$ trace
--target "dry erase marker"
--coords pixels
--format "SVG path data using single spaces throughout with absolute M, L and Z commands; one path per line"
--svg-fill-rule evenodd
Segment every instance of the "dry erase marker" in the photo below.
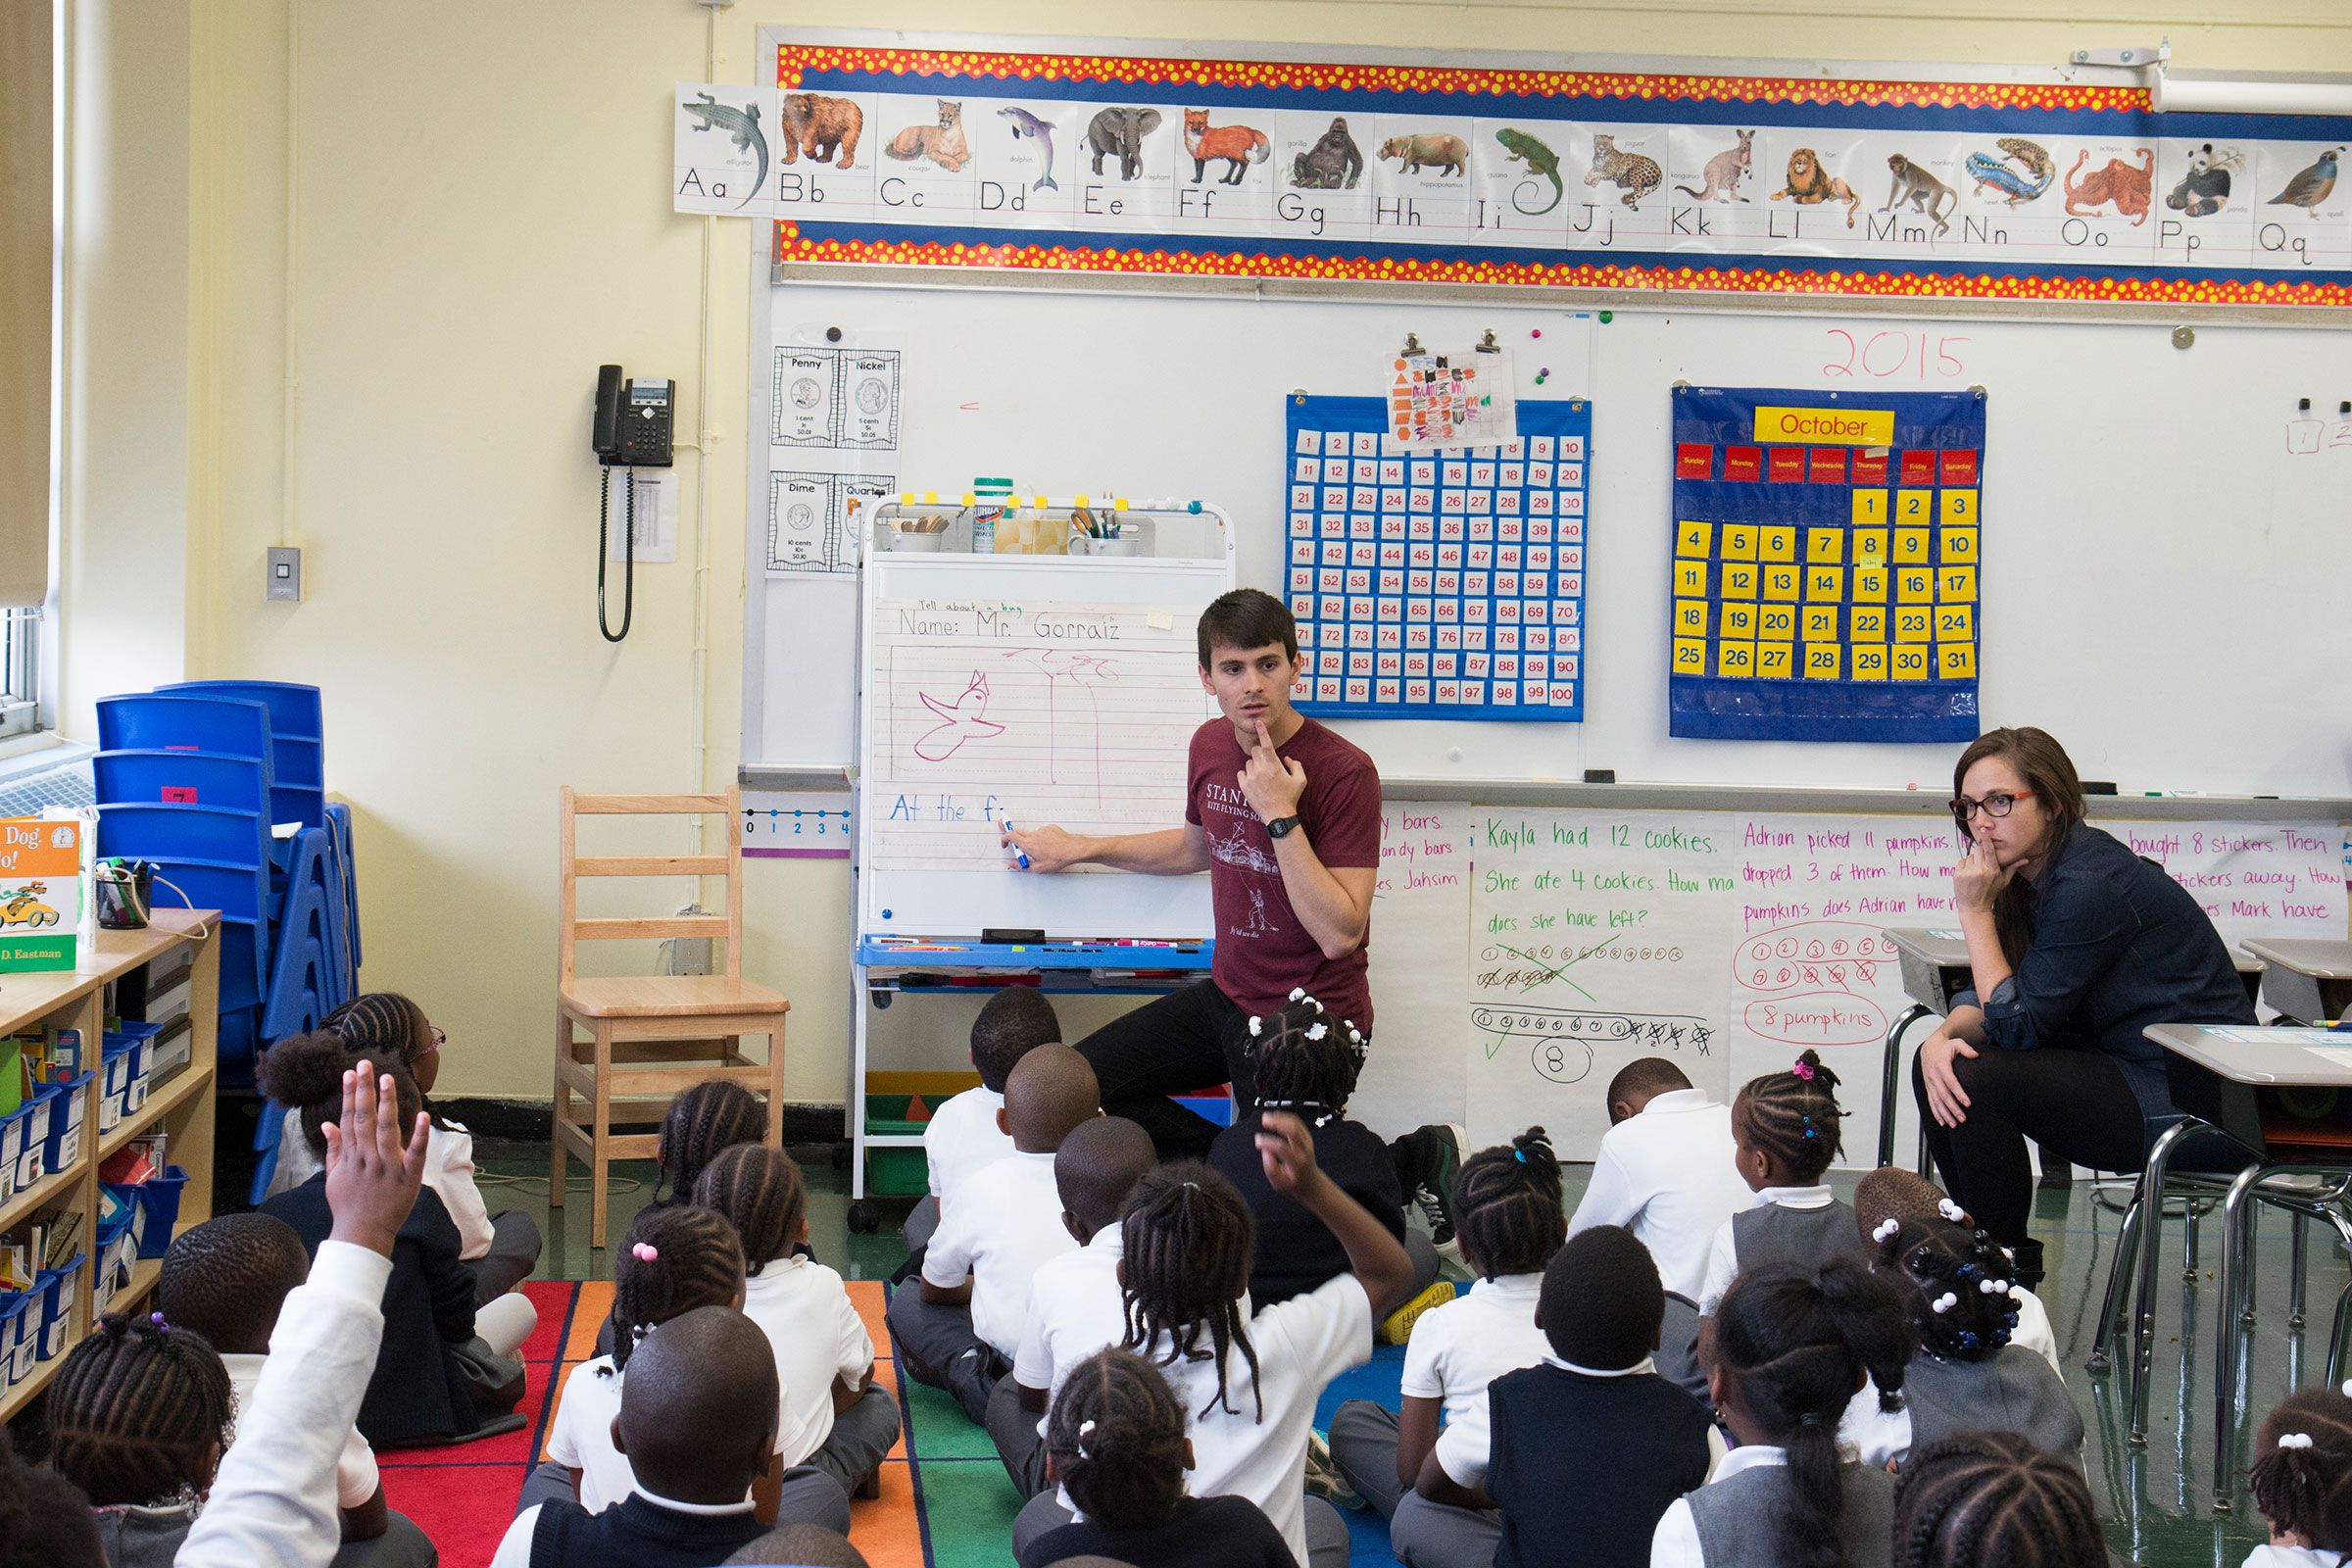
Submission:
M 1018 867 L 1025 870 L 1031 868 L 1031 862 L 1025 852 L 1015 843 L 1014 848 L 1014 858 Z M 1004 824 L 1005 831 L 1009 834 L 1011 830 L 1008 822 Z

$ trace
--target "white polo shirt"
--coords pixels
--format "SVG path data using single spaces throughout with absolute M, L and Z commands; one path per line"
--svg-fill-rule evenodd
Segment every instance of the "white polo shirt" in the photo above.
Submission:
M 1726 1216 L 1711 1240 L 1701 1291 L 1695 1298 L 1704 1314 L 1712 1315 L 1718 1302 L 1740 1273 L 1732 1217 Z M 1835 1201 L 1834 1190 L 1826 1184 L 1801 1187 L 1769 1187 L 1753 1192 L 1739 1210 L 1775 1205 L 1803 1210 L 1823 1208 Z
M 930 1194 L 941 1199 L 958 1190 L 964 1181 L 984 1166 L 1017 1152 L 1011 1137 L 998 1128 L 996 1114 L 1004 1105 L 1004 1095 L 983 1086 L 963 1091 L 938 1105 L 922 1133 Z
M 1126 1332 L 1117 1267 L 1123 1254 L 1123 1232 L 1115 1222 L 1100 1229 L 1086 1246 L 1048 1260 L 1038 1268 L 1032 1286 L 1027 1325 L 1011 1374 L 1021 1386 L 1049 1392 L 1049 1402 L 1076 1364 L 1104 1348 L 1121 1344 Z
M 804 1463 L 828 1439 L 835 1419 L 831 1393 L 836 1377 L 860 1382 L 874 1359 L 873 1347 L 837 1272 L 813 1259 L 790 1256 L 767 1261 L 757 1275 L 746 1278 L 743 1310 L 766 1335 L 775 1358 L 781 1398 L 775 1452 L 788 1466 Z
M 1062 1205 L 1054 1178 L 1053 1152 L 1016 1152 L 973 1172 L 943 1208 L 942 1220 L 926 1250 L 922 1278 L 932 1285 L 949 1289 L 972 1279 L 971 1314 L 975 1334 L 1008 1359 L 1017 1355 L 1025 1332 L 1032 1278 L 1044 1261 L 1079 1248 L 1062 1221 Z
M 1598 1225 L 1626 1226 L 1649 1250 L 1666 1289 L 1697 1299 L 1705 1277 L 1708 1250 L 1720 1225 L 1751 1202 L 1753 1196 L 1736 1169 L 1731 1107 L 1713 1102 L 1702 1090 L 1690 1089 L 1654 1095 L 1638 1114 L 1610 1128 L 1601 1139 L 1589 1185 L 1569 1226 L 1568 1236 Z
M 368 1442 L 354 1428 L 347 1433 L 336 1466 L 337 1506 L 348 1510 L 368 1502 L 378 1489 L 380 1478 L 376 1460 Z M 265 1354 L 223 1354 L 220 1358 L 231 1382 L 237 1415 L 242 1418 L 250 1409 L 263 1371 L 270 1358 Z
M 1424 1313 L 1414 1324 L 1406 1350 L 1400 1393 L 1407 1397 L 1443 1399 L 1446 1426 L 1440 1451 L 1475 1458 L 1477 1475 L 1483 1478 L 1490 1441 L 1489 1383 L 1507 1372 L 1536 1364 L 1550 1355 L 1550 1347 L 1534 1320 L 1544 1279 L 1542 1272 L 1481 1279 L 1465 1295 Z M 1477 1485 L 1447 1465 L 1447 1473 L 1463 1486 Z
M 1162 1369 L 1189 1415 L 1195 1461 L 1185 1488 L 1192 1496 L 1238 1495 L 1256 1503 L 1284 1537 L 1297 1563 L 1308 1562 L 1303 1507 L 1305 1459 L 1315 1406 L 1330 1379 L 1370 1359 L 1373 1348 L 1373 1306 L 1355 1275 L 1344 1273 L 1308 1294 L 1261 1308 L 1250 1319 L 1249 1333 L 1259 1361 L 1257 1392 L 1264 1403 L 1261 1421 L 1247 1360 L 1236 1349 L 1227 1354 L 1225 1406 L 1216 1404 L 1218 1386 L 1213 1360 L 1179 1361 Z M 1155 1361 L 1169 1353 L 1164 1336 L 1142 1352 Z
M 623 1372 L 614 1371 L 610 1354 L 583 1361 L 566 1374 L 558 1409 L 546 1443 L 547 1458 L 580 1472 L 577 1500 L 592 1514 L 625 1498 L 636 1486 L 630 1463 L 612 1445 L 610 1427 L 620 1411 Z

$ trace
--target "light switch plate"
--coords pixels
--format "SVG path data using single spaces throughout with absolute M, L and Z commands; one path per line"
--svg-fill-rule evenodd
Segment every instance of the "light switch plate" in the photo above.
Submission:
M 266 598 L 271 601 L 302 602 L 302 550 L 298 547 L 270 547 L 267 552 L 268 570 Z

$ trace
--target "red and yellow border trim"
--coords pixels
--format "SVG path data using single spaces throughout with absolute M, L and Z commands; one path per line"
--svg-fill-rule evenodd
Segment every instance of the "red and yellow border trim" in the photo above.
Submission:
M 996 245 L 927 240 L 876 241 L 809 237 L 789 221 L 778 221 L 774 255 L 779 263 L 1005 269 L 1072 272 L 1286 278 L 1401 283 L 1896 297 L 2003 299 L 2352 309 L 2352 285 L 2305 282 L 1907 271 L 1857 265 L 1811 268 L 1630 267 L 1610 264 L 1439 260 L 1380 255 L 1356 257 L 1227 253 L 1157 246 L 1132 249 L 1048 243 Z
M 822 73 L 1083 82 L 1129 88 L 1152 86 L 1418 94 L 1450 97 L 1580 98 L 1970 110 L 2146 113 L 2152 105 L 2145 89 L 2050 83 L 1966 83 L 1544 72 L 1434 67 L 1076 55 L 1018 54 L 788 43 L 778 47 L 777 84 L 785 90 L 800 87 L 807 73 Z

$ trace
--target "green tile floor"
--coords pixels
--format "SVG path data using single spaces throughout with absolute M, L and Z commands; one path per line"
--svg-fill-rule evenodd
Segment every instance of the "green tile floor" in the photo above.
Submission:
M 2049 1275 L 2042 1292 L 2087 1434 L 2085 1460 L 2112 1545 L 2148 1568 L 2234 1568 L 2265 1536 L 2243 1488 L 2241 1437 L 2230 1514 L 2211 1513 L 2213 1245 L 2219 1222 L 2209 1217 L 2202 1226 L 2205 1250 L 2194 1285 L 2182 1280 L 2180 1221 L 2168 1223 L 2159 1287 L 2148 1445 L 2135 1450 L 2126 1444 L 2128 1388 L 2122 1371 L 2095 1379 L 2084 1373 L 2119 1218 L 2080 1180 L 2071 1190 L 2039 1193 L 2034 1229 L 2044 1239 Z M 2325 1369 L 2328 1321 L 2347 1275 L 2341 1250 L 2315 1229 L 2312 1237 L 2307 1329 L 2286 1327 L 2288 1246 L 2284 1218 L 2269 1214 L 2262 1225 L 2257 1273 L 2259 1320 L 2252 1330 L 2246 1408 L 2257 1417 L 2289 1389 L 2318 1379 Z M 547 1225 L 545 1146 L 485 1141 L 477 1148 L 490 1208 L 519 1207 L 539 1217 L 548 1240 L 541 1270 L 548 1278 L 610 1278 L 612 1251 L 588 1248 L 589 1207 L 577 1166 L 561 1225 Z M 797 1149 L 810 1187 L 810 1235 L 817 1253 L 852 1278 L 885 1278 L 904 1256 L 897 1230 L 907 1200 L 884 1200 L 884 1227 L 872 1236 L 847 1232 L 848 1172 L 832 1165 L 830 1149 Z M 1009 1525 L 1010 1496 L 994 1465 L 947 1464 L 925 1475 L 929 1507 L 955 1511 L 1003 1510 Z M 636 1163 L 617 1166 L 612 1200 L 612 1240 L 616 1244 L 652 1190 L 655 1167 Z M 964 1425 L 945 1398 L 917 1389 L 917 1424 L 926 1433 L 966 1437 L 985 1454 L 986 1437 Z M 1587 1167 L 1571 1166 L 1566 1197 L 1572 1206 L 1585 1185 Z M 943 1558 L 938 1568 L 963 1568 Z M 1837 1182 L 1847 1193 L 1854 1177 Z

